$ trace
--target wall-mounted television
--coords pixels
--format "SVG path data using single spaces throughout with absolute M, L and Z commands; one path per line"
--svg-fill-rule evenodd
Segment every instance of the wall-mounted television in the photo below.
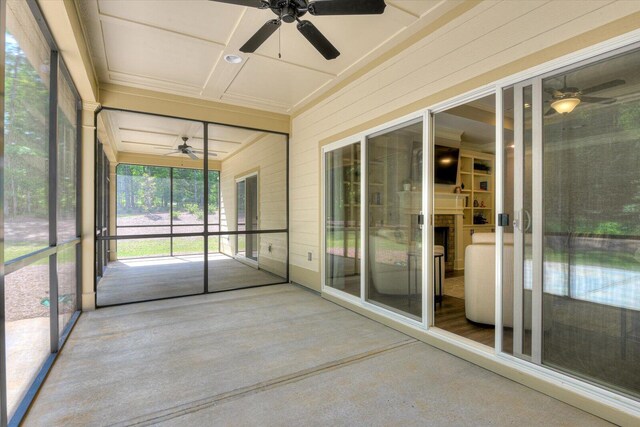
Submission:
M 434 182 L 437 184 L 457 185 L 457 179 L 459 159 L 459 149 L 445 146 L 435 145 L 435 154 L 434 158 L 435 162 L 434 166 L 435 176 Z

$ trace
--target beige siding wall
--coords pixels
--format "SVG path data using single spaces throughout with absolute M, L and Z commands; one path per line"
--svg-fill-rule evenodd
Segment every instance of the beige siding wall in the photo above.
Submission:
M 290 256 L 292 280 L 319 290 L 320 228 L 320 146 L 327 143 L 425 107 L 557 57 L 589 46 L 640 27 L 640 1 L 531 1 L 486 1 L 445 25 L 310 108 L 292 119 L 291 162 L 291 243 Z M 308 251 L 314 255 L 308 262 Z
M 259 229 L 286 229 L 286 136 L 266 133 L 264 137 L 223 162 L 221 166 L 221 231 L 236 230 L 236 179 L 254 172 L 258 173 L 258 220 Z M 259 267 L 266 270 L 284 277 L 286 273 L 286 261 L 287 251 L 285 234 L 264 234 L 258 236 L 259 256 Z M 221 241 L 221 251 L 229 255 L 235 254 L 235 236 L 222 236 Z M 271 252 L 268 251 L 271 244 Z

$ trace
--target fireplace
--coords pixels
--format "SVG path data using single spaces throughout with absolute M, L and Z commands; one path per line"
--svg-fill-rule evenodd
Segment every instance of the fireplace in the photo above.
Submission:
M 453 271 L 455 267 L 455 249 L 456 240 L 455 235 L 456 219 L 455 215 L 440 215 L 436 214 L 434 217 L 434 245 L 440 245 L 444 247 L 445 269 L 447 271 Z
M 444 246 L 444 256 L 445 262 L 449 260 L 448 239 L 449 227 L 443 226 L 435 226 L 434 229 L 434 245 Z

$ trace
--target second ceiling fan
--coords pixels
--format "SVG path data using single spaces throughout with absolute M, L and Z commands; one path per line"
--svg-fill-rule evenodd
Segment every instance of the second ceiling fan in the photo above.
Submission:
M 277 19 L 270 20 L 259 29 L 239 50 L 245 53 L 253 53 L 280 27 L 282 22 L 289 23 L 298 22 L 297 28 L 308 41 L 328 60 L 334 59 L 341 54 L 317 28 L 314 24 L 309 21 L 299 19 L 308 12 L 313 16 L 336 15 L 359 15 L 382 14 L 386 6 L 385 0 L 319 0 L 315 1 L 301 0 L 210 0 L 212 1 L 270 10 L 277 15 Z
M 188 142 L 189 138 L 185 136 L 181 137 L 183 142 L 175 149 L 163 155 L 166 156 L 177 154 L 184 154 L 188 156 L 193 160 L 200 160 L 196 154 L 204 155 L 204 151 L 196 149 L 189 145 L 188 146 Z M 209 156 L 214 157 L 218 154 L 209 151 Z

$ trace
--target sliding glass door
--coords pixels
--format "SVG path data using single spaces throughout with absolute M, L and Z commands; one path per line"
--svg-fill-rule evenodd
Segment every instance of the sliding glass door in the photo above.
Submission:
M 388 310 L 419 321 L 423 318 L 423 223 L 422 204 L 424 120 L 420 117 L 362 138 L 359 142 L 344 141 L 324 149 L 324 257 L 323 286 L 331 292 L 336 289 L 359 299 L 362 303 Z M 361 224 L 366 224 L 364 231 Z
M 418 320 L 422 318 L 422 273 L 423 269 L 422 250 L 422 187 L 423 165 L 423 119 L 417 119 L 367 137 L 366 183 L 367 223 L 366 235 L 368 252 L 366 256 L 367 264 L 366 297 L 367 301 Z
M 504 91 L 505 123 L 510 119 L 509 106 L 513 113 L 513 148 L 509 147 L 508 133 L 505 129 L 505 214 L 511 211 L 513 226 L 504 229 L 503 262 L 505 267 L 503 281 L 503 350 L 516 356 L 635 397 L 640 396 L 640 274 L 640 80 L 640 50 L 624 53 L 517 85 Z M 509 187 L 508 178 L 513 176 L 513 185 Z M 509 264 L 513 265 L 513 273 L 508 273 Z
M 361 244 L 360 240 L 361 228 L 361 144 L 357 142 L 325 153 L 325 285 L 340 290 L 357 297 L 361 295 Z

